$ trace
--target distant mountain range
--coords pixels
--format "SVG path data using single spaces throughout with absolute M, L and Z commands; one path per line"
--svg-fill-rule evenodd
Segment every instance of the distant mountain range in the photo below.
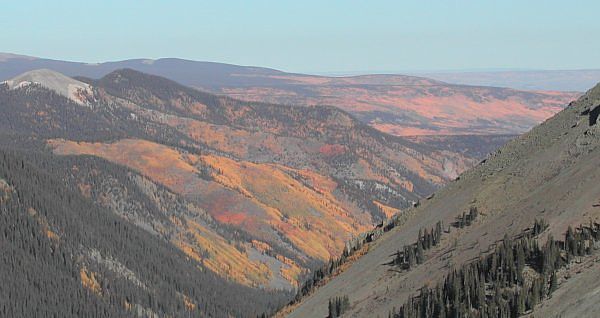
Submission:
M 128 68 L 168 78 L 183 84 L 206 91 L 230 96 L 243 100 L 295 105 L 328 105 L 337 107 L 351 113 L 363 122 L 381 131 L 400 136 L 423 135 L 513 135 L 522 133 L 561 110 L 564 105 L 580 95 L 576 92 L 541 92 L 523 91 L 505 88 L 457 85 L 421 77 L 398 75 L 370 75 L 346 77 L 328 77 L 288 73 L 272 69 L 166 58 L 156 60 L 140 59 L 92 64 L 58 61 L 3 53 L 0 57 L 0 80 L 5 80 L 34 69 L 49 69 L 71 76 L 82 76 L 92 78 L 99 78 L 117 69 Z
M 430 72 L 414 73 L 418 75 L 450 83 L 458 84 L 482 86 L 507 87 L 522 90 L 538 91 L 540 90 L 549 91 L 582 92 L 593 86 L 600 81 L 600 69 L 584 69 L 582 70 L 547 70 L 487 71 L 453 72 Z

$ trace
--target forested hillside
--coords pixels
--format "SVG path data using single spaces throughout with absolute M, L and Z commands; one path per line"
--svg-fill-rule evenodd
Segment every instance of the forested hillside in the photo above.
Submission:
M 200 264 L 184 257 L 183 253 L 166 241 L 121 218 L 110 211 L 93 204 L 77 191 L 65 186 L 61 167 L 79 164 L 77 159 L 50 159 L 47 154 L 33 153 L 23 154 L 10 150 L 1 150 L 0 155 L 0 177 L 1 243 L 3 247 L 0 275 L 2 279 L 0 312 L 3 317 L 28 317 L 49 316 L 70 317 L 181 316 L 197 315 L 214 317 L 253 316 L 275 308 L 287 297 L 283 294 L 264 291 L 238 285 L 218 276 Z M 120 170 L 107 163 L 96 162 L 97 168 Z
M 380 132 L 361 123 L 348 114 L 333 107 L 299 107 L 239 101 L 194 90 L 168 80 L 130 70 L 117 71 L 97 80 L 84 78 L 72 79 L 48 70 L 30 72 L 0 85 L 0 118 L 1 148 L 34 175 L 39 175 L 60 186 L 19 184 L 30 179 L 10 175 L 21 170 L 8 169 L 3 179 L 4 199 L 8 212 L 41 222 L 34 237 L 67 250 L 59 256 L 63 263 L 50 268 L 67 273 L 64 279 L 88 298 L 90 307 L 77 308 L 73 315 L 99 310 L 108 313 L 168 314 L 199 313 L 212 316 L 252 316 L 273 311 L 288 300 L 314 269 L 343 253 L 347 241 L 416 202 L 456 176 L 457 172 L 474 163 L 472 157 L 434 148 Z M 13 252 L 34 257 L 39 253 L 22 244 Z M 24 307 L 22 314 L 47 309 L 43 304 Z M 10 200 L 16 195 L 34 197 L 37 203 Z M 49 287 L 32 280 L 34 290 L 47 294 Z M 58 197 L 48 194 L 46 187 L 65 192 Z M 18 265 L 9 259 L 6 269 Z M 57 256 L 50 251 L 48 263 Z M 161 247 L 148 252 L 153 243 Z M 6 290 L 14 300 L 14 290 Z M 36 268 L 31 264 L 25 275 Z M 30 211 L 22 216 L 15 211 Z M 101 219 L 87 221 L 92 215 Z M 12 231 L 25 231 L 18 226 Z M 149 253 L 143 262 L 138 259 Z

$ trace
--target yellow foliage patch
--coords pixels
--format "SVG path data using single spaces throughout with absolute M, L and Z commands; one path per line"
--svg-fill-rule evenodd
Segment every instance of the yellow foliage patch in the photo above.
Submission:
M 291 241 L 293 245 L 306 255 L 325 261 L 338 256 L 351 236 L 370 229 L 372 221 L 370 216 L 349 211 L 332 193 L 338 185 L 329 178 L 309 170 L 298 170 L 275 164 L 261 164 L 236 160 L 214 155 L 199 156 L 181 153 L 174 148 L 144 140 L 126 139 L 110 143 L 96 143 L 76 142 L 57 139 L 49 141 L 56 154 L 67 155 L 94 155 L 131 168 L 166 186 L 176 193 L 194 195 L 201 192 L 222 191 L 223 187 L 233 190 L 246 197 L 249 202 L 261 208 L 265 212 L 259 215 L 248 214 L 241 203 L 213 217 L 220 221 L 252 231 L 259 229 L 273 229 Z M 189 256 L 214 271 L 244 284 L 254 286 L 266 284 L 273 274 L 265 263 L 251 261 L 246 254 L 230 244 L 221 236 L 197 223 L 189 221 L 178 224 L 176 220 L 172 220 L 177 226 L 185 229 L 173 243 Z M 198 175 L 200 164 L 212 167 L 214 182 L 203 181 Z M 290 265 L 284 274 L 290 279 L 298 276 L 300 269 Z M 191 233 L 188 239 L 182 233 Z M 258 245 L 257 250 L 268 248 Z M 228 199 L 223 197 L 224 205 Z
M 170 117 L 166 123 L 173 127 L 179 127 L 191 138 L 200 142 L 204 142 L 210 147 L 238 156 L 245 156 L 246 154 L 247 147 L 240 147 L 238 140 L 248 138 L 249 134 L 245 131 L 233 129 L 226 126 L 216 125 L 191 119 L 185 118 Z
M 47 220 L 44 216 L 40 214 L 34 209 L 30 207 L 27 209 L 27 213 L 35 219 L 42 228 L 42 232 L 46 235 L 46 237 L 55 243 L 57 243 L 60 239 L 59 235 L 53 231 L 52 230 Z
M 266 223 L 287 237 L 296 246 L 308 255 L 323 260 L 327 260 L 338 255 L 343 250 L 345 242 L 351 234 L 356 234 L 367 230 L 370 226 L 370 219 L 362 223 L 358 223 L 331 193 L 336 186 L 327 178 L 305 170 L 297 170 L 273 164 L 261 164 L 239 161 L 227 158 L 209 155 L 200 157 L 202 161 L 218 172 L 213 175 L 214 179 L 221 184 L 242 194 L 251 199 L 264 208 L 270 218 L 258 221 Z M 310 188 L 290 176 L 290 171 L 312 179 L 316 185 Z
M 179 193 L 185 192 L 186 186 L 192 183 L 196 178 L 197 169 L 193 165 L 193 161 L 197 159 L 192 155 L 183 155 L 174 149 L 160 144 L 144 140 L 134 139 L 125 139 L 112 143 L 99 143 L 77 142 L 59 139 L 47 141 L 54 149 L 55 153 L 61 155 L 92 155 L 104 158 L 119 164 L 130 167 L 151 178 Z
M 267 243 L 256 240 L 252 240 L 252 246 L 259 251 L 263 253 L 271 250 L 272 248 Z
M 186 295 L 182 295 L 183 299 L 184 306 L 185 306 L 188 311 L 193 311 L 195 310 L 197 306 L 191 299 L 191 298 Z
M 285 264 L 280 269 L 281 276 L 297 287 L 299 286 L 299 281 L 300 275 L 306 271 L 300 267 L 292 260 L 286 257 L 281 255 L 276 255 L 278 260 Z
M 54 232 L 49 229 L 47 229 L 46 232 L 46 236 L 50 239 L 54 241 L 58 241 L 59 240 L 59 236 Z
M 253 261 L 249 259 L 248 255 L 229 243 L 223 238 L 211 230 L 192 220 L 186 220 L 184 225 L 181 221 L 177 221 L 184 230 L 177 237 L 173 239 L 173 243 L 187 255 L 193 259 L 203 264 L 208 268 L 217 273 L 243 284 L 250 286 L 258 286 L 267 285 L 273 274 L 268 266 L 260 262 Z M 194 239 L 189 241 L 188 237 L 192 237 Z
M 89 272 L 85 267 L 81 267 L 83 268 L 80 268 L 80 277 L 82 284 L 83 287 L 89 290 L 98 295 L 101 295 L 101 288 L 99 283 L 96 278 L 96 274 L 93 272 Z

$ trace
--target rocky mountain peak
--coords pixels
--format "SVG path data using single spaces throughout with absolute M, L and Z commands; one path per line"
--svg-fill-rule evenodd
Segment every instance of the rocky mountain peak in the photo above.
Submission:
M 58 94 L 68 98 L 81 105 L 89 105 L 91 100 L 93 100 L 93 90 L 91 85 L 66 76 L 58 72 L 48 69 L 39 69 L 24 73 L 4 82 L 9 86 L 10 89 L 16 89 L 28 86 L 33 84 L 37 84 L 55 92 Z

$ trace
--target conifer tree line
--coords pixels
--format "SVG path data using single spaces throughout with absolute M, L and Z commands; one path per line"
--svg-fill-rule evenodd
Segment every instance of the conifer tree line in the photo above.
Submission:
M 328 318 L 334 318 L 341 317 L 344 312 L 350 307 L 350 304 L 349 299 L 347 295 L 342 296 L 344 297 L 338 297 L 330 298 L 328 304 Z
M 364 233 L 357 237 L 347 242 L 344 250 L 339 258 L 329 260 L 327 263 L 312 271 L 312 276 L 308 278 L 298 290 L 295 298 L 289 303 L 292 304 L 299 301 L 303 297 L 310 293 L 322 283 L 324 279 L 331 276 L 338 269 L 347 262 L 349 258 L 362 248 L 366 244 L 374 241 L 384 233 L 389 231 L 395 227 L 398 223 L 397 218 L 391 218 L 393 219 L 383 221 L 372 230 Z
M 452 225 L 457 228 L 463 228 L 466 226 L 470 226 L 475 219 L 477 218 L 479 213 L 477 207 L 470 207 L 468 214 L 467 212 L 463 212 L 460 216 L 456 218 L 456 220 Z
M 412 267 L 425 261 L 424 251 L 438 245 L 441 239 L 443 225 L 441 221 L 438 221 L 435 227 L 429 231 L 426 229 L 420 229 L 416 243 L 409 245 L 405 245 L 402 250 L 397 252 L 392 264 L 398 266 L 405 270 L 408 270 Z
M 332 275 L 342 265 L 346 263 L 349 257 L 359 250 L 366 244 L 374 241 L 384 233 L 389 231 L 396 227 L 400 223 L 399 218 L 395 217 L 387 221 L 383 221 L 372 230 L 362 234 L 362 235 L 347 242 L 346 247 L 339 258 L 330 260 L 326 264 L 312 271 L 312 277 L 308 278 L 297 292 L 296 296 L 289 304 L 295 303 L 301 300 L 305 296 L 312 292 L 316 288 L 321 285 L 324 280 Z M 403 248 L 402 252 L 398 252 L 392 264 L 398 265 L 408 269 L 416 264 L 420 264 L 425 259 L 421 252 L 439 244 L 444 230 L 443 222 L 439 221 L 434 228 L 429 231 L 425 229 L 421 229 L 416 243 Z M 468 226 L 472 223 L 478 215 L 477 208 L 473 206 L 468 213 L 456 218 L 468 220 Z M 417 253 L 420 257 L 417 263 Z M 451 225 L 458 226 L 456 222 Z
M 496 317 L 501 318 L 518 317 L 534 309 L 537 304 L 551 295 L 557 288 L 557 270 L 569 263 L 574 257 L 592 254 L 596 242 L 600 241 L 600 224 L 594 223 L 574 229 L 569 227 L 564 236 L 564 241 L 558 241 L 549 235 L 544 245 L 540 246 L 536 237 L 547 228 L 547 223 L 542 220 L 536 220 L 534 226 L 512 239 L 507 236 L 496 247 L 494 252 L 447 274 L 444 281 L 431 288 L 425 285 L 418 295 L 412 297 L 397 310 L 392 310 L 388 316 L 395 318 L 456 317 Z M 526 266 L 534 270 L 536 274 L 533 278 L 524 278 L 524 270 Z
M 399 267 L 403 270 L 409 270 L 416 265 L 422 264 L 425 260 L 424 251 L 438 245 L 441 240 L 441 237 L 443 233 L 443 223 L 439 220 L 434 228 L 429 231 L 426 229 L 420 229 L 418 235 L 417 242 L 409 245 L 405 245 L 402 249 L 397 252 L 395 257 L 391 264 Z M 460 215 L 456 217 L 456 221 L 451 224 L 453 227 L 460 228 L 471 225 L 479 215 L 477 207 L 471 207 L 468 212 L 464 212 Z

